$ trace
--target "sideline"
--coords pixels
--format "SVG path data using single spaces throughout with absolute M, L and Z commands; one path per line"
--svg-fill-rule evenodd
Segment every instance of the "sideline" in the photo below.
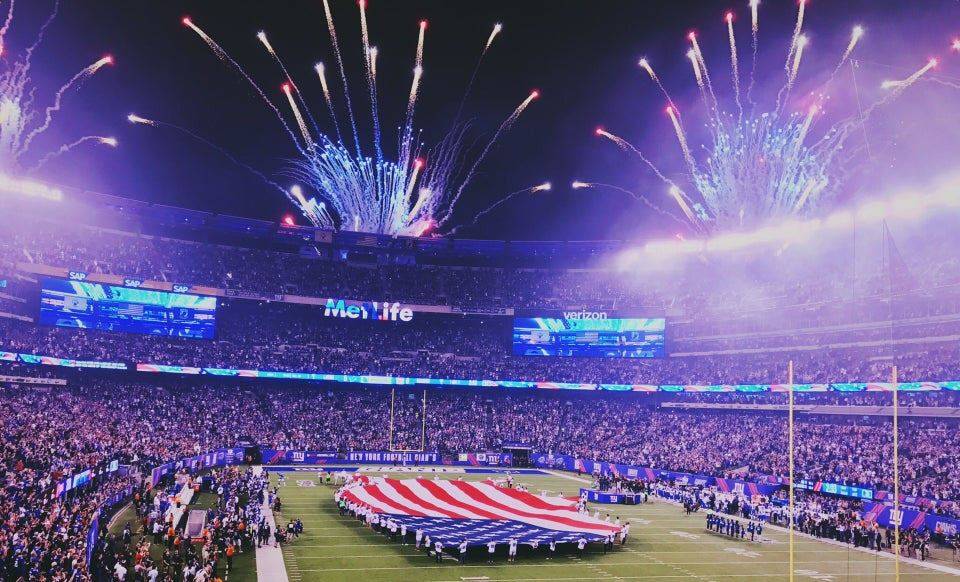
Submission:
M 895 556 L 888 552 L 877 552 L 868 548 L 860 547 L 830 539 L 818 537 L 795 530 L 794 534 L 799 537 L 831 545 L 849 550 L 853 550 L 884 559 L 891 563 L 895 561 Z M 960 569 L 955 568 L 931 561 L 924 561 L 912 558 L 901 556 L 900 561 L 903 563 L 955 576 L 960 577 Z M 764 527 L 789 535 L 789 529 L 767 522 Z M 660 501 L 679 506 L 677 502 L 655 496 L 650 496 Z M 910 573 L 915 576 L 921 573 Z
M 262 506 L 262 513 L 266 518 L 267 523 L 270 527 L 271 539 L 268 543 L 256 549 L 256 569 L 258 582 L 289 582 L 286 568 L 281 548 L 272 545 L 273 535 L 277 526 L 271 509 L 266 497 Z M 254 466 L 253 470 L 255 474 L 260 474 L 264 471 L 262 466 Z
M 891 563 L 895 561 L 895 554 L 886 551 L 880 552 L 867 548 L 854 546 L 849 544 L 826 538 L 819 538 L 815 536 L 801 532 L 795 529 L 794 534 L 800 537 L 832 545 L 850 550 L 854 550 L 885 559 Z M 909 557 L 901 556 L 900 562 L 923 568 L 930 569 L 955 576 L 960 576 L 960 569 L 955 568 L 942 564 L 928 560 L 924 561 Z M 785 534 L 789 535 L 789 529 L 784 527 L 767 523 L 766 527 L 779 531 Z
M 552 470 L 544 469 L 539 469 L 546 473 L 554 476 L 564 478 L 575 481 L 588 484 L 592 484 L 592 481 L 584 478 L 578 477 L 561 472 Z

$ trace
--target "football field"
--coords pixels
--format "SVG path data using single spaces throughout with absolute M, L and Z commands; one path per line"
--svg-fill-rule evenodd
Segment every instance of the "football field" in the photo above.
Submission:
M 334 487 L 316 484 L 317 470 L 286 472 L 286 486 L 279 489 L 284 511 L 276 517 L 278 525 L 299 517 L 304 523 L 304 534 L 282 548 L 290 582 L 365 582 L 431 580 L 435 581 L 644 580 L 662 581 L 685 580 L 713 581 L 754 580 L 759 582 L 788 580 L 788 535 L 784 532 L 765 527 L 763 542 L 736 539 L 706 531 L 703 512 L 686 517 L 680 507 L 658 500 L 642 506 L 591 505 L 591 512 L 596 508 L 631 522 L 631 534 L 626 544 L 605 555 L 599 545 L 590 546 L 581 560 L 574 549 L 558 552 L 554 559 L 547 559 L 544 549 L 521 548 L 516 563 L 507 563 L 505 548 L 499 549 L 494 562 L 489 564 L 485 548 L 472 549 L 465 566 L 448 557 L 440 565 L 422 551 L 392 542 L 349 517 L 340 517 L 333 499 Z M 867 552 L 796 535 L 794 577 L 797 582 L 818 581 L 828 582 L 877 580 L 894 581 L 894 563 L 891 555 Z M 581 483 L 573 475 L 556 474 L 518 475 L 515 479 L 535 493 L 577 495 Z M 956 575 L 902 562 L 900 580 L 904 582 L 959 579 Z M 441 478 L 487 479 L 491 474 L 442 474 Z M 415 473 L 393 474 L 397 478 L 412 478 Z M 385 469 L 377 469 L 366 474 L 383 475 Z

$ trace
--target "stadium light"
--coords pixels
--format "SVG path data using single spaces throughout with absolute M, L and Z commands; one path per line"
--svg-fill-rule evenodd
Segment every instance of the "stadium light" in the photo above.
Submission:
M 789 245 L 806 241 L 818 232 L 828 229 L 835 230 L 851 228 L 855 222 L 874 222 L 888 218 L 915 219 L 938 208 L 960 207 L 960 198 L 956 193 L 960 187 L 960 175 L 948 178 L 926 192 L 907 191 L 888 198 L 868 201 L 855 209 L 841 209 L 822 219 L 789 219 L 777 224 L 765 226 L 752 231 L 721 233 L 707 239 L 682 240 L 668 239 L 649 242 L 642 248 L 647 255 L 669 255 L 740 250 L 751 246 L 769 244 Z M 590 184 L 574 182 L 574 187 L 586 187 Z
M 63 198 L 63 193 L 60 189 L 49 186 L 41 182 L 14 178 L 4 174 L 0 174 L 0 191 L 53 201 L 61 201 Z

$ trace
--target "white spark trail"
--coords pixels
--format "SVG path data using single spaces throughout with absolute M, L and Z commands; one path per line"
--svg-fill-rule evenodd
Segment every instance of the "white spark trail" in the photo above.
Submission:
M 456 226 L 450 231 L 450 235 L 454 235 L 462 228 L 468 228 L 477 225 L 482 217 L 487 215 L 516 197 L 523 194 L 549 191 L 553 188 L 550 182 L 546 182 L 533 186 L 524 188 L 511 193 L 486 208 L 475 215 L 472 222 L 468 224 Z
M 75 88 L 85 80 L 93 75 L 101 68 L 113 62 L 112 57 L 106 56 L 93 63 L 82 70 L 75 75 L 56 92 L 53 104 L 46 109 L 44 121 L 40 126 L 33 130 L 27 135 L 19 152 L 21 154 L 25 153 L 30 147 L 34 139 L 49 128 L 53 120 L 54 115 L 61 110 L 63 98 L 68 91 Z
M 118 143 L 116 138 L 90 135 L 80 138 L 70 143 L 62 145 L 59 149 L 48 153 L 41 158 L 29 171 L 32 172 L 41 168 L 54 159 L 62 155 L 87 142 L 95 142 L 112 147 L 117 147 Z
M 300 149 L 299 141 L 295 133 L 286 122 L 283 115 L 279 109 L 265 93 L 259 85 L 236 60 L 231 57 L 215 40 L 206 33 L 189 18 L 185 18 L 181 21 L 202 39 L 216 56 L 223 62 L 231 65 L 238 74 L 247 81 L 268 107 L 274 112 L 293 142 Z
M 651 209 L 671 219 L 681 226 L 690 227 L 689 223 L 684 221 L 672 213 L 663 209 L 650 201 L 647 197 L 643 195 L 623 187 L 613 184 L 598 182 L 590 182 L 574 181 L 571 186 L 575 190 L 591 188 L 604 188 L 609 189 L 626 194 L 639 201 Z M 685 202 L 680 201 L 681 208 L 685 206 Z M 692 214 L 689 218 L 693 219 Z
M 735 101 L 741 118 L 743 114 L 743 108 L 740 95 L 740 85 L 739 68 L 737 48 L 733 24 L 733 17 L 732 13 L 728 13 L 726 17 L 730 50 L 731 67 L 732 79 L 732 83 L 734 90 Z
M 362 156 L 359 134 L 356 123 L 356 118 L 353 110 L 348 81 L 336 31 L 335 25 L 329 4 L 329 0 L 323 0 L 323 6 L 329 34 L 332 46 L 338 65 L 349 119 L 354 139 L 354 143 L 358 157 Z
M 477 170 L 489 152 L 497 142 L 502 134 L 508 131 L 524 111 L 533 101 L 539 97 L 539 91 L 533 91 L 501 124 L 481 152 L 472 165 L 463 182 L 457 190 L 451 201 L 450 206 L 452 208 L 462 195 L 466 188 L 472 180 Z M 445 217 L 440 221 L 440 225 L 445 224 L 451 217 L 449 210 Z
M 752 93 L 755 83 L 756 67 L 757 69 L 759 23 L 758 12 L 759 0 L 750 0 L 749 4 L 751 11 L 751 33 L 752 55 L 750 78 L 747 91 L 747 99 L 751 106 L 756 106 L 752 98 Z

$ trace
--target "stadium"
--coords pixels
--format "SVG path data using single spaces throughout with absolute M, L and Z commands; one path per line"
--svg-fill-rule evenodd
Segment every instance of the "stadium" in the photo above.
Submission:
M 953 3 L 828 7 L 804 0 L 723 6 L 698 1 L 637 3 L 614 15 L 587 1 L 465 3 L 326 0 L 265 7 L 259 3 L 189 2 L 146 8 L 96 0 L 110 21 L 66 1 L 0 4 L 0 354 L 0 579 L 15 581 L 495 581 L 499 580 L 916 581 L 960 579 L 960 178 L 953 159 L 960 42 L 946 26 L 960 14 Z M 638 57 L 609 47 L 638 33 L 648 54 Z M 635 91 L 663 116 L 639 122 Z

